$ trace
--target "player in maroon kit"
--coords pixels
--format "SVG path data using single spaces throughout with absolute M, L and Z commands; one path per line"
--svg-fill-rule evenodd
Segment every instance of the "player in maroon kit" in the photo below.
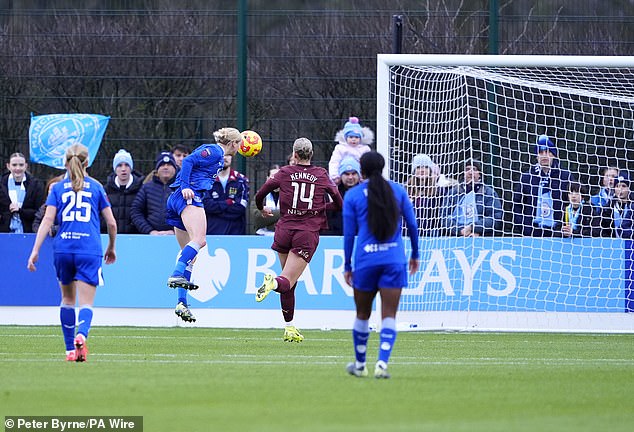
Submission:
M 255 197 L 255 204 L 264 217 L 269 216 L 270 210 L 263 208 L 263 202 L 268 193 L 279 188 L 279 196 L 280 218 L 276 226 L 272 249 L 278 252 L 282 270 L 281 275 L 274 278 L 272 274 L 267 274 L 256 294 L 256 301 L 261 302 L 273 290 L 279 292 L 282 311 L 285 323 L 284 341 L 301 342 L 304 338 L 293 324 L 295 305 L 295 292 L 296 282 L 310 261 L 319 243 L 319 231 L 327 225 L 326 210 L 337 210 L 342 208 L 342 199 L 335 184 L 331 181 L 326 169 L 311 165 L 313 150 L 311 141 L 306 138 L 298 138 L 293 145 L 293 154 L 297 164 L 284 166 L 259 189 Z M 326 195 L 332 197 L 332 202 L 327 202 Z

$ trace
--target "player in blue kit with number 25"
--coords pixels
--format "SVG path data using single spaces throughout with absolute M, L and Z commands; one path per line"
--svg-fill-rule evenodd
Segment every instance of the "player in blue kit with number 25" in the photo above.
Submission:
M 108 265 L 116 261 L 115 244 L 117 227 L 108 198 L 101 184 L 87 175 L 86 170 L 88 163 L 88 150 L 83 144 L 74 144 L 66 150 L 65 157 L 66 177 L 61 181 L 54 185 L 46 201 L 46 211 L 37 233 L 35 241 L 27 266 L 30 271 L 35 271 L 40 249 L 53 223 L 59 224 L 59 229 L 53 241 L 54 263 L 58 280 L 61 288 L 62 300 L 60 308 L 60 318 L 66 349 L 66 361 L 86 362 L 88 352 L 86 344 L 93 316 L 93 306 L 97 285 L 103 285 L 101 269 L 102 256 Z M 100 231 L 100 213 L 106 222 L 109 240 L 105 253 L 103 254 Z M 76 322 L 75 307 L 77 293 L 79 302 L 78 327 L 75 335 Z
M 175 234 L 180 247 L 175 267 L 167 283 L 168 287 L 178 289 L 178 300 L 175 312 L 183 321 L 190 322 L 196 321 L 187 304 L 187 290 L 194 290 L 199 287 L 190 281 L 193 263 L 200 249 L 206 245 L 207 220 L 203 202 L 203 195 L 212 188 L 213 183 L 218 173 L 224 166 L 224 154 L 234 156 L 242 142 L 242 135 L 236 128 L 223 128 L 214 132 L 215 144 L 204 144 L 195 149 L 192 153 L 183 159 L 181 168 L 174 183 L 170 187 L 174 190 L 168 198 L 166 206 L 166 222 L 175 227 Z
M 405 189 L 400 185 L 384 179 L 382 173 L 385 163 L 383 155 L 371 150 L 360 157 L 361 174 L 366 181 L 349 190 L 344 197 L 343 213 L 344 237 L 344 277 L 347 283 L 353 287 L 356 315 L 352 331 L 355 354 L 355 361 L 347 365 L 347 372 L 353 376 L 364 377 L 368 375 L 366 364 L 366 353 L 369 336 L 369 320 L 375 295 L 380 292 L 382 315 L 378 359 L 374 372 L 375 378 L 390 378 L 387 366 L 396 337 L 396 314 L 400 300 L 402 288 L 407 286 L 407 271 L 411 276 L 419 270 L 419 253 L 417 223 L 411 202 Z M 403 217 L 407 226 L 411 243 L 411 255 L 408 263 L 405 253 L 401 230 Z M 352 264 L 353 247 L 355 251 L 354 270 Z

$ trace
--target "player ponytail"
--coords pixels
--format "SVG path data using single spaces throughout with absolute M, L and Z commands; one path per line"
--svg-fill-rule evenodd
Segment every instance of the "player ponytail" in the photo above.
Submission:
M 232 142 L 242 142 L 242 135 L 239 130 L 230 127 L 226 127 L 218 130 L 212 133 L 217 144 L 224 145 L 228 145 Z
M 73 190 L 77 192 L 83 189 L 84 185 L 84 181 L 86 174 L 85 170 L 88 162 L 88 150 L 86 146 L 79 144 L 74 144 L 67 148 L 65 156 L 66 165 L 72 185 Z
M 385 241 L 389 239 L 394 235 L 398 225 L 399 211 L 392 188 L 388 182 L 382 177 L 382 171 L 385 165 L 385 161 L 382 155 L 374 150 L 363 154 L 360 159 L 361 172 L 364 178 L 368 179 L 368 226 L 375 238 L 379 241 Z

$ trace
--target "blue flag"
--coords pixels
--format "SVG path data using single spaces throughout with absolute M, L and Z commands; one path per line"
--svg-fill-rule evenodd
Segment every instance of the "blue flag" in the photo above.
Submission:
M 32 116 L 29 131 L 30 161 L 43 164 L 60 169 L 64 169 L 64 158 L 66 149 L 75 143 L 80 143 L 88 147 L 89 155 L 88 167 L 94 161 L 110 118 L 106 116 L 93 114 L 49 114 L 51 115 Z

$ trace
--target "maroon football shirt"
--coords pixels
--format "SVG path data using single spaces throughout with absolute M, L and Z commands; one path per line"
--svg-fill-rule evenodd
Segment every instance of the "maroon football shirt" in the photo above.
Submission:
M 262 210 L 264 200 L 268 193 L 279 188 L 280 217 L 276 226 L 282 226 L 286 229 L 299 229 L 307 231 L 319 231 L 323 226 L 327 226 L 326 213 L 327 202 L 326 195 L 330 195 L 333 201 L 328 207 L 328 210 L 337 210 L 342 208 L 342 199 L 336 186 L 329 177 L 328 173 L 324 168 L 311 165 L 289 165 L 281 168 L 273 177 L 269 178 L 256 194 L 255 201 L 258 209 Z

